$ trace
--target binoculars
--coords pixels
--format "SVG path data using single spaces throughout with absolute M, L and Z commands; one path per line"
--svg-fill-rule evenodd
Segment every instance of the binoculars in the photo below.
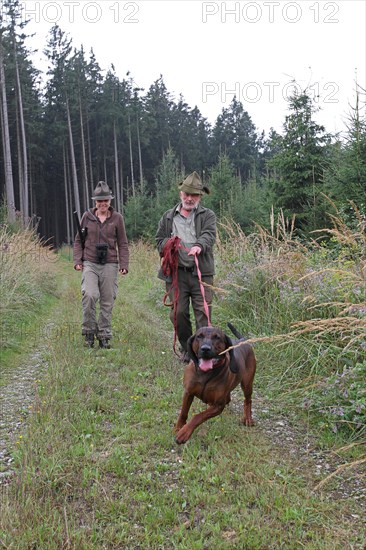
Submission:
M 96 244 L 97 256 L 97 263 L 100 264 L 105 264 L 106 262 L 108 248 L 108 244 Z

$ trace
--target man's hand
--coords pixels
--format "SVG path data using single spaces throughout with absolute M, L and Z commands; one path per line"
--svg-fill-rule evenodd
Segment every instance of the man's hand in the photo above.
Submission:
M 84 268 L 83 267 L 81 264 L 78 264 L 74 266 L 75 270 L 80 271 Z
M 124 269 L 120 269 L 119 272 L 121 275 L 126 275 L 128 273 L 127 269 L 123 268 Z
M 202 250 L 200 246 L 193 246 L 188 253 L 188 255 L 194 255 L 192 256 L 198 255 L 200 254 Z

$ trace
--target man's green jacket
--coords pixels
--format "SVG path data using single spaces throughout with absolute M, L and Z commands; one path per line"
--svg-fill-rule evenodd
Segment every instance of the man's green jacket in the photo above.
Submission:
M 197 239 L 193 246 L 201 246 L 201 253 L 197 256 L 200 269 L 202 276 L 211 276 L 215 275 L 213 248 L 216 238 L 216 217 L 213 211 L 199 204 L 195 213 L 195 227 Z M 158 250 L 161 257 L 163 256 L 163 249 L 168 240 L 173 236 L 173 219 L 179 205 L 178 203 L 175 207 L 165 212 L 159 222 L 158 229 L 155 237 Z M 160 267 L 158 275 L 159 279 L 169 280 L 162 272 Z M 196 268 L 193 273 L 197 276 Z

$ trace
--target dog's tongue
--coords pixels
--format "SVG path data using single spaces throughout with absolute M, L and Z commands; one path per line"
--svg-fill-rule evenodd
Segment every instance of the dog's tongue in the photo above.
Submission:
M 199 361 L 199 368 L 203 371 L 205 372 L 210 370 L 213 369 L 213 359 L 205 359 L 201 358 Z

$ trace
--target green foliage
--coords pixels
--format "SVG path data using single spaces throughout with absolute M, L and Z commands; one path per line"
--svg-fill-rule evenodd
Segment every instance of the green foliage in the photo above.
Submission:
M 362 201 L 358 203 L 356 208 L 354 203 L 350 201 L 344 204 L 341 204 L 338 210 L 339 217 L 341 218 L 347 228 L 355 234 L 362 230 L 362 226 L 365 227 L 366 225 L 366 201 Z
M 219 158 L 218 163 L 212 168 L 210 172 L 208 185 L 211 193 L 205 199 L 205 204 L 216 212 L 219 217 L 231 216 L 233 206 L 238 199 L 241 193 L 241 187 L 239 179 L 235 174 L 235 171 L 232 163 L 227 154 L 222 154 Z
M 356 205 L 350 201 L 346 204 L 342 205 L 337 209 L 333 203 L 334 213 L 328 214 L 333 224 L 333 228 L 327 228 L 313 232 L 316 236 L 320 235 L 317 239 L 320 243 L 322 247 L 324 258 L 328 258 L 331 261 L 338 261 L 340 266 L 349 264 L 347 262 L 357 262 L 363 253 L 366 242 L 366 235 L 365 231 L 366 223 L 366 215 L 362 213 Z
M 2 226 L 7 222 L 8 216 L 8 210 L 7 206 L 6 201 L 4 201 L 0 203 L 0 225 Z
M 365 202 L 366 190 L 366 105 L 360 106 L 361 89 L 356 90 L 356 102 L 355 106 L 351 111 L 348 117 L 348 131 L 345 140 L 336 142 L 330 149 L 326 165 L 325 178 L 326 193 L 342 207 L 347 208 L 348 201 L 352 201 L 356 203 L 361 212 L 366 215 L 366 204 Z
M 172 149 L 168 148 L 157 171 L 156 180 L 156 196 L 142 192 L 138 192 L 135 196 L 129 199 L 124 209 L 124 214 L 127 234 L 130 240 L 137 240 L 142 237 L 150 239 L 155 235 L 160 217 L 166 210 L 171 208 L 178 202 L 179 198 L 178 184 L 183 178 L 183 174 L 179 171 L 176 157 Z
M 256 224 L 267 221 L 268 213 L 265 201 L 266 199 L 263 187 L 255 181 L 249 181 L 244 188 L 234 189 L 230 190 L 228 196 L 222 202 L 222 208 L 219 216 L 219 220 L 230 219 L 234 220 L 246 233 L 254 232 Z
M 366 391 L 365 387 L 366 371 L 366 361 L 354 364 L 350 361 L 351 364 L 344 366 L 343 370 L 333 373 L 321 383 L 309 397 L 305 399 L 303 405 L 305 408 L 321 415 L 323 419 L 323 425 L 330 427 L 335 434 L 340 431 L 349 436 L 350 433 L 359 438 L 366 434 Z
M 244 184 L 256 176 L 258 160 L 258 138 L 255 127 L 250 116 L 245 110 L 241 102 L 234 97 L 228 109 L 224 108 L 218 117 L 212 131 L 212 135 L 211 144 L 213 156 L 213 163 L 215 163 L 217 158 L 222 155 L 227 155 L 231 162 L 235 167 L 237 173 L 240 179 Z
M 178 184 L 182 182 L 185 176 L 179 168 L 179 164 L 175 153 L 171 147 L 169 147 L 158 168 L 155 181 L 156 191 L 155 207 L 158 211 L 158 220 L 164 211 L 170 208 L 178 202 L 179 198 Z
M 133 241 L 143 236 L 150 236 L 155 227 L 154 223 L 156 220 L 156 216 L 152 215 L 154 211 L 151 198 L 140 192 L 137 192 L 135 197 L 131 197 L 124 209 L 124 215 L 126 230 L 129 240 Z
M 307 231 L 319 228 L 323 225 L 324 218 L 323 201 L 320 194 L 322 187 L 324 163 L 327 147 L 330 141 L 330 136 L 325 133 L 325 128 L 315 123 L 313 119 L 313 114 L 315 110 L 312 99 L 306 91 L 299 93 L 295 91 L 294 95 L 289 98 L 289 106 L 290 114 L 286 117 L 283 136 L 273 135 L 274 143 L 270 148 L 276 151 L 268 161 L 268 166 L 270 170 L 270 186 L 273 203 L 276 207 L 283 209 L 285 216 L 291 217 L 295 213 L 297 218 L 299 227 Z
M 255 181 L 250 181 L 245 184 L 241 182 L 239 177 L 235 175 L 235 169 L 233 164 L 228 155 L 222 154 L 219 158 L 218 163 L 211 169 L 208 184 L 211 192 L 209 196 L 204 196 L 204 204 L 215 212 L 219 220 L 230 219 L 234 220 L 244 231 L 249 232 L 254 231 L 254 223 L 264 218 L 266 214 L 265 195 L 263 188 Z

